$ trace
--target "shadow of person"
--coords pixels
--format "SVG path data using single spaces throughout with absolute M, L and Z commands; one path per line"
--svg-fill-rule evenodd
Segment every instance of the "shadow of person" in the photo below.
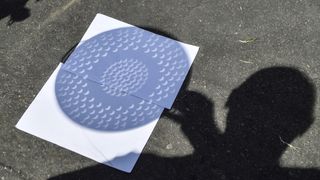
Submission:
M 26 8 L 25 6 L 28 1 L 29 0 L 0 0 L 0 20 L 5 17 L 10 16 L 10 18 L 7 24 L 8 25 L 10 25 L 14 23 L 15 22 L 22 21 L 29 17 L 30 15 L 30 9 Z
M 281 156 L 288 146 L 296 150 L 300 149 L 289 144 L 298 136 L 300 136 L 309 128 L 313 121 L 313 109 L 315 98 L 315 91 L 312 84 L 305 75 L 295 69 L 287 67 L 270 67 L 262 70 L 254 74 L 236 89 L 232 92 L 225 106 L 229 109 L 226 128 L 219 154 L 220 156 L 219 167 L 223 168 L 227 175 L 233 179 L 319 179 L 319 172 L 311 169 L 285 168 L 280 167 L 279 162 Z
M 313 111 L 315 91 L 312 84 L 305 75 L 295 69 L 286 67 L 271 67 L 257 72 L 250 77 L 246 81 L 233 91 L 227 101 L 226 106 L 229 110 L 227 117 L 227 126 L 224 134 L 219 134 L 214 122 L 214 103 L 201 93 L 182 89 L 175 102 L 172 110 L 163 112 L 163 116 L 171 119 L 180 124 L 183 132 L 195 150 L 192 154 L 181 157 L 163 157 L 153 154 L 145 153 L 141 155 L 132 173 L 127 174 L 103 165 L 98 165 L 82 169 L 50 178 L 51 180 L 60 179 L 158 179 L 189 179 L 194 180 L 199 179 L 203 180 L 212 179 L 316 179 L 320 178 L 320 173 L 317 169 L 286 168 L 279 166 L 279 159 L 288 146 L 298 149 L 300 148 L 289 145 L 297 136 L 301 135 L 309 128 L 313 121 Z

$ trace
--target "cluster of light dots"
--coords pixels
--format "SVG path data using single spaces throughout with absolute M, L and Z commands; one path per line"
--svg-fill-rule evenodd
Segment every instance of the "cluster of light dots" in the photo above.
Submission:
M 174 41 L 137 28 L 130 27 L 113 30 L 102 33 L 82 43 L 69 58 L 58 74 L 56 84 L 56 93 L 58 101 L 62 109 L 71 119 L 80 124 L 87 127 L 100 130 L 123 130 L 138 127 L 150 122 L 159 116 L 163 108 L 153 103 L 162 101 L 177 93 L 180 87 L 178 85 L 183 81 L 188 69 L 188 61 L 183 49 L 178 43 Z M 144 86 L 148 86 L 148 79 L 151 73 L 158 73 L 157 85 L 149 92 L 147 100 L 135 97 L 130 97 L 132 93 L 142 90 Z M 137 54 L 142 56 L 153 62 L 154 66 L 150 67 L 135 56 L 131 56 L 131 54 Z M 116 103 L 104 101 L 103 96 L 117 98 L 122 105 L 115 105 Z M 93 72 L 99 74 L 97 82 L 89 82 L 93 81 L 89 74 Z M 102 90 L 93 94 L 92 90 L 93 86 L 98 86 Z M 103 68 L 99 67 L 107 60 L 110 65 Z M 135 98 L 135 101 L 127 101 L 125 97 Z M 121 59 L 116 59 L 118 54 Z M 102 69 L 98 73 L 96 69 Z M 123 57 L 124 53 L 128 57 Z
M 145 84 L 148 77 L 148 70 L 145 65 L 138 61 L 139 60 L 128 59 L 130 60 L 125 59 L 124 60 L 120 60 L 120 61 L 113 64 L 109 67 L 106 70 L 103 74 L 101 83 L 104 88 L 103 89 L 105 92 L 113 96 L 124 96 L 128 94 L 132 94 L 138 90 Z
M 109 102 L 102 101 L 99 97 L 104 94 L 95 95 L 91 93 L 93 86 L 92 88 L 91 82 L 87 82 L 83 77 L 72 74 L 66 71 L 59 71 L 60 74 L 56 84 L 56 90 L 58 99 L 62 109 L 72 119 L 84 126 L 100 130 L 123 130 L 137 127 L 151 121 L 161 113 L 162 109 L 157 105 L 142 99 L 137 99 L 136 103 L 126 104 L 116 106 Z

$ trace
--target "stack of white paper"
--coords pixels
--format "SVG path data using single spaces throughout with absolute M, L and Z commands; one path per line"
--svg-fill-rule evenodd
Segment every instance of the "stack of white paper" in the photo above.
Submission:
M 171 108 L 174 101 L 196 55 L 198 47 L 185 44 L 144 30 L 108 17 L 98 14 L 95 18 L 75 50 L 64 64 L 60 64 L 46 83 L 18 123 L 17 128 L 102 163 L 127 172 L 131 171 L 157 122 L 164 108 Z

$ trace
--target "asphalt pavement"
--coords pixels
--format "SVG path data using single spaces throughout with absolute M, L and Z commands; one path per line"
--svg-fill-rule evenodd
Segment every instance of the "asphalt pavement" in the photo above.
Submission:
M 44 0 L 0 0 L 0 179 L 7 179 L 193 179 L 320 179 L 320 101 L 319 96 L 320 80 L 320 1 L 316 0 L 239 0 L 235 1 L 227 0 L 173 0 L 143 0 L 95 1 L 73 0 L 50 1 Z M 14 126 L 63 57 L 80 40 L 97 12 L 201 48 L 200 49 L 188 77 L 172 109 L 164 112 L 141 155 L 132 173 L 127 174 L 100 164 L 50 143 L 18 130 Z

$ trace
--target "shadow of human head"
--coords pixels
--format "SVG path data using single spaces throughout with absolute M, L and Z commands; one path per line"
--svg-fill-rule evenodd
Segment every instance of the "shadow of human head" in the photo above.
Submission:
M 292 142 L 296 137 L 301 135 L 309 128 L 313 121 L 313 110 L 315 95 L 315 91 L 313 85 L 307 77 L 301 72 L 296 69 L 288 67 L 271 67 L 259 71 L 251 76 L 242 84 L 232 92 L 226 104 L 229 111 L 227 118 L 227 125 L 225 135 L 227 143 L 223 144 L 227 147 L 228 157 L 231 157 L 224 163 L 231 163 L 233 167 L 240 171 L 244 168 L 248 169 L 253 168 L 263 169 L 278 166 L 278 160 L 290 142 Z

